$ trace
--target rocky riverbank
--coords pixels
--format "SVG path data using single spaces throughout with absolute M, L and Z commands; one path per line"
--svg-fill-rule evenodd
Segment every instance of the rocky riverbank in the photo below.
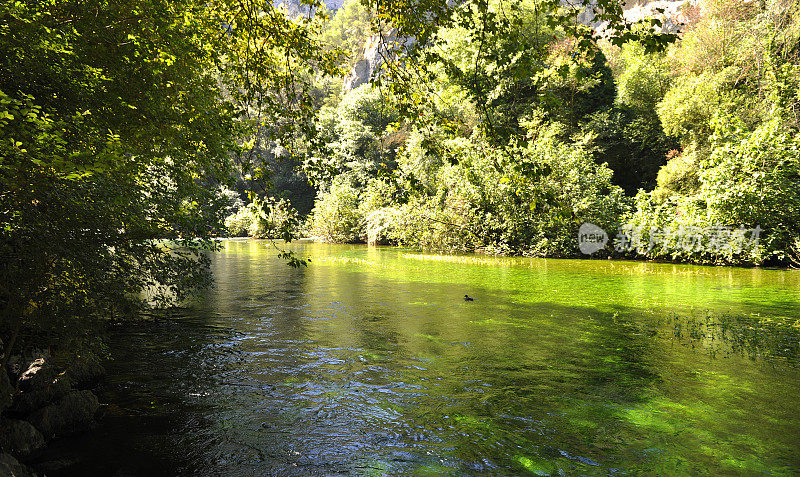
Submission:
M 68 365 L 58 366 L 47 352 L 35 351 L 20 355 L 11 355 L 5 368 L 0 371 L 0 476 L 28 477 L 53 472 L 70 463 L 41 461 L 40 455 L 51 440 L 66 438 L 91 429 L 95 424 L 101 408 L 97 397 L 93 391 L 104 379 L 105 371 L 101 363 L 95 358 L 77 358 Z

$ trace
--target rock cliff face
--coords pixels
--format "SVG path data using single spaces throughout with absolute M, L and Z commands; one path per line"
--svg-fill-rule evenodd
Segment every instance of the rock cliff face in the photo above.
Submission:
M 625 19 L 629 22 L 635 22 L 642 19 L 651 18 L 662 19 L 664 32 L 674 33 L 679 31 L 680 24 L 689 22 L 700 11 L 699 0 L 640 0 L 626 2 L 624 13 Z M 386 50 L 392 50 L 399 44 L 395 32 L 391 31 L 382 38 L 377 34 L 373 34 L 366 42 L 363 56 L 344 79 L 343 90 L 347 92 L 369 81 L 379 69 L 384 60 L 390 52 Z M 592 27 L 602 35 L 608 23 L 595 21 L 591 2 L 579 15 L 578 20 L 582 23 Z M 409 45 L 411 41 L 406 39 L 405 46 Z M 659 13 L 657 9 L 664 9 L 663 13 Z M 562 0 L 566 5 L 567 0 Z
M 306 15 L 309 11 L 309 6 L 305 4 L 300 0 L 273 0 L 273 4 L 276 6 L 283 6 L 288 12 L 290 16 L 293 16 L 301 14 Z M 345 0 L 323 0 L 323 2 L 330 12 L 333 13 L 344 5 Z M 357 0 L 349 0 L 352 1 L 359 1 Z
M 383 55 L 386 54 L 385 47 L 382 46 L 379 35 L 373 34 L 367 41 L 365 47 L 363 56 L 355 65 L 351 71 L 344 79 L 343 87 L 344 91 L 349 91 L 369 81 L 373 72 L 378 70 L 383 61 Z
M 662 33 L 676 33 L 680 31 L 680 26 L 693 20 L 700 12 L 700 0 L 657 0 L 653 1 L 643 0 L 627 1 L 624 10 L 624 17 L 629 23 L 649 18 L 656 18 L 662 20 Z M 588 7 L 579 19 L 602 34 L 607 26 L 606 22 L 591 22 L 592 12 Z M 659 12 L 661 8 L 663 12 Z
M 396 30 L 393 29 L 383 35 L 375 33 L 368 38 L 364 49 L 364 53 L 361 60 L 359 60 L 349 74 L 344 78 L 343 89 L 346 92 L 356 88 L 361 85 L 368 82 L 379 70 L 385 59 L 398 54 L 413 43 L 413 39 L 397 39 Z

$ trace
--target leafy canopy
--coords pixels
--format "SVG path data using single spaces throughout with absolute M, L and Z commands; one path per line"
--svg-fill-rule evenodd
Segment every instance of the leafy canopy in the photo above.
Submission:
M 199 250 L 208 247 L 221 222 L 222 201 L 217 191 L 230 175 L 233 157 L 246 150 L 251 133 L 268 122 L 271 137 L 315 137 L 309 75 L 338 72 L 339 51 L 325 51 L 315 39 L 320 17 L 291 17 L 268 1 L 253 0 L 133 0 L 82 2 L 55 0 L 32 2 L 0 1 L 0 286 L 1 330 L 38 329 L 44 333 L 71 317 L 118 316 L 146 302 L 156 304 L 178 299 L 208 284 L 207 258 Z

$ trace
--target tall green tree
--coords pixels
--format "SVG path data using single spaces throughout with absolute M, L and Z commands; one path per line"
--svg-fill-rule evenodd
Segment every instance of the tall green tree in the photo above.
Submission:
M 246 139 L 255 128 L 270 120 L 272 137 L 303 135 L 314 139 L 313 112 L 303 77 L 310 71 L 334 71 L 338 55 L 324 52 L 314 38 L 320 20 L 312 17 L 291 18 L 267 1 L 130 0 L 89 2 L 5 0 L 0 5 L 0 278 L 1 331 L 8 337 L 5 360 L 20 332 L 43 336 L 75 327 L 91 317 L 118 316 L 148 303 L 163 303 L 183 297 L 209 283 L 207 259 L 200 251 L 220 227 L 222 202 L 214 190 L 230 176 L 231 158 L 248 146 Z
M 473 0 L 449 1 L 433 0 L 393 1 L 373 0 L 368 3 L 375 13 L 375 24 L 394 41 L 387 41 L 387 82 L 391 91 L 399 100 L 401 113 L 415 122 L 433 108 L 436 86 L 443 73 L 446 80 L 461 87 L 478 109 L 481 125 L 491 140 L 501 143 L 525 132 L 518 120 L 532 109 L 544 109 L 556 119 L 574 127 L 579 120 L 599 107 L 613 102 L 614 92 L 608 68 L 591 29 L 577 20 L 589 8 L 589 18 L 606 22 L 611 41 L 618 44 L 637 39 L 650 51 L 660 50 L 676 39 L 675 34 L 658 34 L 659 20 L 648 20 L 629 25 L 622 15 L 624 2 L 617 0 L 583 1 L 565 6 L 557 0 L 514 0 L 507 2 L 491 0 Z

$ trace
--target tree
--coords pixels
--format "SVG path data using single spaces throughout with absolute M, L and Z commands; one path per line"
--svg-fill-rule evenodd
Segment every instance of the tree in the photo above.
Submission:
M 302 73 L 334 71 L 337 53 L 326 53 L 313 38 L 320 19 L 290 17 L 267 1 L 132 0 L 88 3 L 50 0 L 43 2 L 0 2 L 0 216 L 0 280 L 1 332 L 11 337 L 2 359 L 6 360 L 20 331 L 52 340 L 56 330 L 77 329 L 91 317 L 112 317 L 137 310 L 141 305 L 169 303 L 208 284 L 207 258 L 199 249 L 211 247 L 210 237 L 220 228 L 222 202 L 215 191 L 230 176 L 231 154 L 262 117 L 275 122 L 271 135 L 301 134 L 314 139 L 313 114 Z
M 347 66 L 351 68 L 362 56 L 365 42 L 371 33 L 371 12 L 360 0 L 347 0 L 341 8 L 336 11 L 330 22 L 326 24 L 322 32 L 322 42 L 327 45 L 339 47 L 347 53 Z
M 608 90 L 610 75 L 591 29 L 577 21 L 578 14 L 588 8 L 595 21 L 606 21 L 611 41 L 617 44 L 636 39 L 641 42 L 648 52 L 660 50 L 675 39 L 676 35 L 655 33 L 659 20 L 647 20 L 633 24 L 624 23 L 621 1 L 577 2 L 574 6 L 564 7 L 558 0 L 501 2 L 490 0 L 469 0 L 450 2 L 435 0 L 388 2 L 368 2 L 375 12 L 375 22 L 382 31 L 392 30 L 394 40 L 387 45 L 386 82 L 399 103 L 398 110 L 409 120 L 415 121 L 434 110 L 435 85 L 442 77 L 463 89 L 479 111 L 480 123 L 489 139 L 499 144 L 525 132 L 517 121 L 532 109 L 541 108 L 553 113 L 560 121 L 573 128 L 583 116 L 596 110 L 595 103 L 610 105 L 614 97 L 613 90 Z

